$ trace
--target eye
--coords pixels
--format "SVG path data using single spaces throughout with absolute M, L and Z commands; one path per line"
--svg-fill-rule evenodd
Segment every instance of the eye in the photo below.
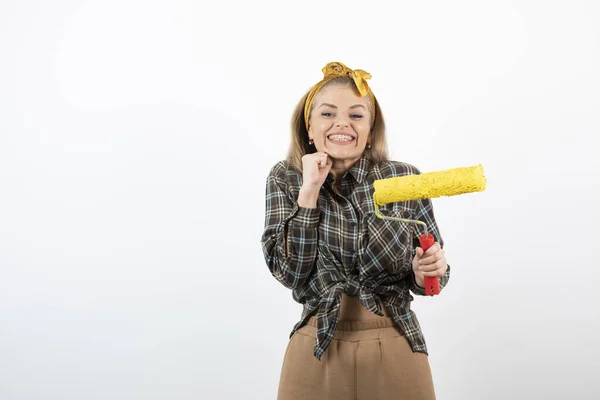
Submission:
M 360 114 L 353 114 L 352 113 L 351 118 L 357 119 L 361 119 L 363 116 Z
M 327 112 L 323 112 L 321 115 L 325 117 L 329 117 L 333 116 L 333 113 Z

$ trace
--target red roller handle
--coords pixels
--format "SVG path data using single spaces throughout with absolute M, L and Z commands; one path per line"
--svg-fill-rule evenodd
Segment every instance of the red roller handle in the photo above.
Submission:
M 424 276 L 424 280 L 425 290 L 427 294 L 432 296 L 440 293 L 439 280 L 437 276 Z M 419 239 L 420 245 L 424 252 L 428 250 L 435 242 L 434 237 L 428 233 L 426 237 L 423 233 Z

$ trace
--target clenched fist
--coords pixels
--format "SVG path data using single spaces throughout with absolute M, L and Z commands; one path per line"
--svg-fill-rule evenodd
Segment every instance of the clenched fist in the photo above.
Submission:
M 307 154 L 302 157 L 303 175 L 303 187 L 312 188 L 316 188 L 318 191 L 324 182 L 332 166 L 332 162 L 329 156 L 323 152 L 314 152 L 316 153 Z
M 320 189 L 332 167 L 332 160 L 325 152 L 316 152 L 315 153 L 307 154 L 302 157 L 303 179 L 303 183 L 299 193 L 298 204 L 299 206 L 309 208 L 316 208 Z
M 444 250 L 443 250 L 438 242 L 436 242 L 424 253 L 422 247 L 417 247 L 415 255 L 412 262 L 412 266 L 415 276 L 416 283 L 421 287 L 424 287 L 424 276 L 435 276 L 439 277 L 443 276 L 447 269 L 448 268 Z

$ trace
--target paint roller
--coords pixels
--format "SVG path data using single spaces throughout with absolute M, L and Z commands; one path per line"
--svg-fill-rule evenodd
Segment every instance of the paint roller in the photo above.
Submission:
M 435 238 L 428 231 L 426 223 L 422 221 L 381 215 L 378 207 L 389 203 L 434 198 L 483 191 L 486 187 L 487 182 L 483 172 L 482 164 L 474 166 L 456 168 L 440 171 L 375 180 L 373 184 L 374 190 L 373 196 L 376 215 L 380 218 L 418 224 L 424 228 L 424 232 L 419 238 L 420 245 L 424 252 L 435 243 Z M 438 277 L 424 276 L 425 292 L 431 296 L 439 294 L 440 290 Z

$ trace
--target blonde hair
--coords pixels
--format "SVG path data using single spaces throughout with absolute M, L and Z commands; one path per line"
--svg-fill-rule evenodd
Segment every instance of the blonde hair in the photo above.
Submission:
M 299 171 L 302 171 L 302 158 L 304 155 L 316 152 L 316 149 L 314 145 L 309 144 L 309 138 L 305 120 L 305 109 L 306 101 L 310 93 L 310 90 L 299 101 L 293 113 L 291 121 L 291 141 L 287 156 L 287 162 Z M 364 149 L 364 157 L 372 163 L 377 164 L 388 160 L 388 156 L 387 143 L 385 135 L 385 123 L 381 109 L 374 95 L 375 104 L 372 106 L 375 111 L 370 133 L 370 142 L 371 148 Z M 342 85 L 356 89 L 354 82 L 351 78 L 343 77 L 338 77 L 324 84 L 321 90 L 330 85 Z

